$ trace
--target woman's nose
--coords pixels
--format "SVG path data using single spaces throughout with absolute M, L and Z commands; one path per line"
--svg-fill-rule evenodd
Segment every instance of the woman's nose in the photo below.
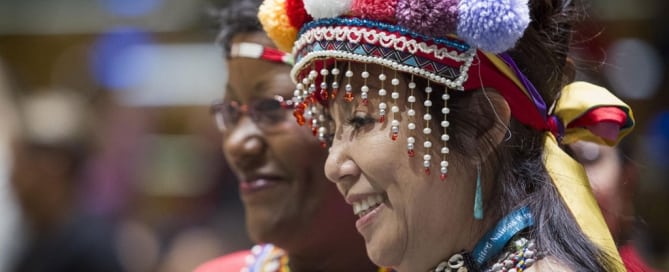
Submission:
M 223 142 L 223 150 L 231 163 L 240 168 L 248 168 L 254 164 L 261 163 L 263 159 L 267 146 L 266 140 L 264 135 L 262 132 L 248 116 L 243 116 L 236 125 L 228 131 L 224 133 Z
M 349 186 L 357 180 L 361 174 L 361 170 L 347 151 L 346 145 L 341 142 L 335 141 L 330 149 L 325 165 L 325 173 L 327 178 L 333 182 L 338 183 L 338 185 Z

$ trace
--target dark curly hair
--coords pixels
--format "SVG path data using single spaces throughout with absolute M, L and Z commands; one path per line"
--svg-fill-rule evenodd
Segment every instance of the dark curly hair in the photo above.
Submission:
M 223 53 L 226 58 L 229 56 L 232 37 L 240 33 L 255 32 L 262 31 L 262 27 L 257 17 L 258 8 L 261 4 L 261 0 L 232 0 L 228 2 L 228 6 L 219 10 L 214 11 L 213 14 L 214 18 L 218 21 L 219 28 L 220 30 L 218 35 L 216 41 L 223 49 Z

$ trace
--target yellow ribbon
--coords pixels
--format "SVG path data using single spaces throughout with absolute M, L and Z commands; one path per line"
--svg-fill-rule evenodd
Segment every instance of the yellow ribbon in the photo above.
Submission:
M 546 168 L 563 200 L 575 218 L 578 224 L 587 237 L 608 255 L 616 259 L 608 265 L 616 271 L 625 271 L 616 246 L 604 220 L 599 206 L 594 197 L 586 174 L 581 164 L 576 161 L 562 150 L 552 133 L 546 132 L 544 156 Z M 554 113 L 563 123 L 565 127 L 570 123 L 597 107 L 608 106 L 617 107 L 627 113 L 626 125 L 622 127 L 618 134 L 617 140 L 613 141 L 599 137 L 586 128 L 567 128 L 560 144 L 568 144 L 578 140 L 595 142 L 601 144 L 614 145 L 632 130 L 634 123 L 632 109 L 604 88 L 584 82 L 574 82 L 563 89 L 560 97 L 555 106 Z
M 630 107 L 611 93 L 605 88 L 585 82 L 573 82 L 562 89 L 560 96 L 555 106 L 554 113 L 562 122 L 565 127 L 565 134 L 561 140 L 560 144 L 570 144 L 579 141 L 587 141 L 604 145 L 613 146 L 619 142 L 622 138 L 631 132 L 635 124 L 633 113 Z M 602 138 L 592 133 L 589 129 L 582 127 L 568 128 L 569 124 L 577 120 L 585 114 L 598 107 L 617 107 L 627 114 L 627 119 L 621 128 L 617 138 L 615 141 Z

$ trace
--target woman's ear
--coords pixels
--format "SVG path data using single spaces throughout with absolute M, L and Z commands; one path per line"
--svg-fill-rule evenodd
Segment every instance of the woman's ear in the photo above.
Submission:
M 497 147 L 511 136 L 509 127 L 511 115 L 510 108 L 504 97 L 494 90 L 490 89 L 483 89 L 475 92 L 473 96 L 476 105 L 474 109 L 479 117 L 490 119 L 489 125 L 485 126 L 485 130 L 480 132 L 477 136 L 476 141 L 479 146 L 480 157 L 476 158 L 476 163 L 484 163 L 479 160 L 486 160 Z

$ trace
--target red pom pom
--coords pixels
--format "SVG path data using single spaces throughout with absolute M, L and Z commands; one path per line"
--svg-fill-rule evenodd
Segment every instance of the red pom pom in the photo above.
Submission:
M 394 23 L 396 20 L 395 16 L 396 14 L 396 9 L 398 0 L 357 0 L 353 2 L 351 10 L 352 15 L 356 17 L 360 17 L 362 18 Z
M 289 23 L 298 30 L 306 23 L 314 19 L 308 14 L 304 8 L 304 4 L 302 0 L 286 0 L 285 2 L 286 8 L 285 6 L 286 13 L 289 19 Z

